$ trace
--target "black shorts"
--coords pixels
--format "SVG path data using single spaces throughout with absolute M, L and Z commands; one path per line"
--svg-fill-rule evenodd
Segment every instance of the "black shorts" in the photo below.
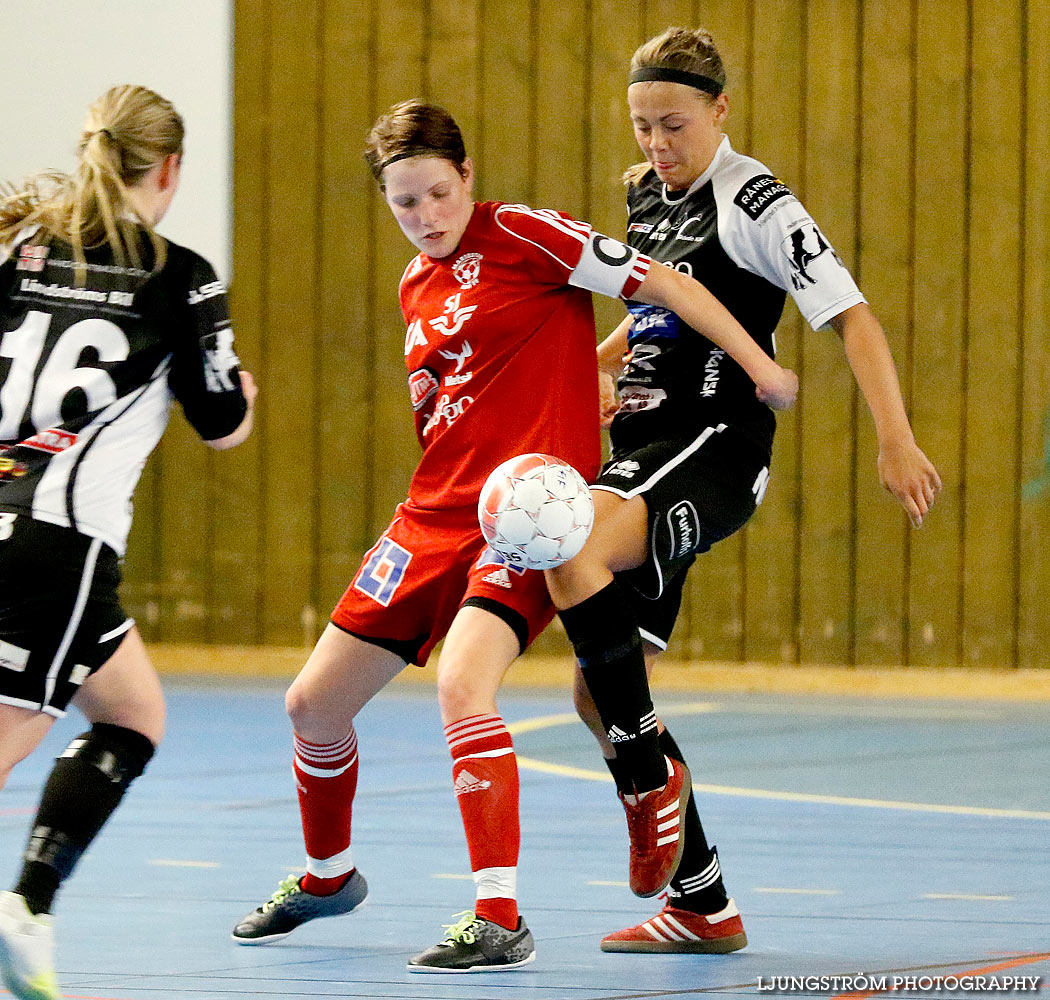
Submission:
M 121 607 L 117 592 L 121 577 L 119 558 L 114 550 L 100 540 L 80 534 L 74 530 L 37 521 L 23 515 L 0 513 L 0 703 L 25 707 L 60 718 L 85 679 L 110 658 L 133 623 Z
M 630 452 L 615 452 L 601 472 L 593 488 L 612 492 L 625 498 L 643 495 L 648 509 L 649 553 L 645 563 L 616 577 L 629 584 L 636 596 L 635 605 L 643 638 L 665 649 L 681 604 L 685 575 L 696 556 L 743 527 L 764 495 L 769 476 L 767 455 L 746 437 L 723 424 L 708 428 L 696 438 L 657 441 Z

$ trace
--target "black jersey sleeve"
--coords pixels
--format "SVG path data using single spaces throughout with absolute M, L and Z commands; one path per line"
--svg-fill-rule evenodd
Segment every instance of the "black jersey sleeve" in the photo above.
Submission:
M 234 339 L 225 287 L 208 261 L 190 251 L 183 251 L 189 258 L 176 270 L 179 280 L 172 290 L 174 301 L 172 357 L 168 386 L 181 405 L 187 419 L 203 440 L 214 440 L 230 434 L 239 426 L 248 410 L 239 375 L 240 362 L 234 350 Z

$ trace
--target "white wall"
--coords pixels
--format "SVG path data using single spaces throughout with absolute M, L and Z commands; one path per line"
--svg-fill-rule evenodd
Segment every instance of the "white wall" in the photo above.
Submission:
M 159 228 L 163 234 L 208 256 L 221 276 L 229 281 L 231 232 L 232 0 L 0 0 L 0 24 L 4 41 L 0 73 L 0 180 L 13 181 L 45 168 L 71 169 L 86 107 L 109 87 L 123 82 L 147 85 L 172 101 L 186 122 L 187 132 L 181 187 L 170 211 Z

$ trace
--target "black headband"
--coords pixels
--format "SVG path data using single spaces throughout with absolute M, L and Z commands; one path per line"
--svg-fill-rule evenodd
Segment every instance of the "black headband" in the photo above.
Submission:
M 642 67 L 631 72 L 629 76 L 629 85 L 637 82 L 658 81 L 673 82 L 689 86 L 717 97 L 723 92 L 723 86 L 718 81 L 710 77 L 678 69 L 666 67 Z
M 384 169 L 393 163 L 403 159 L 423 155 L 427 155 L 448 158 L 447 152 L 430 147 L 411 147 L 386 158 L 379 163 L 377 167 L 377 176 L 381 175 Z

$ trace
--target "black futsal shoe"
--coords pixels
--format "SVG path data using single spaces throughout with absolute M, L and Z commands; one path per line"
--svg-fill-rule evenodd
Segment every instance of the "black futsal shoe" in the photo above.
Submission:
M 510 930 L 468 911 L 455 915 L 463 918 L 457 922 L 446 926 L 447 938 L 411 959 L 407 966 L 408 971 L 419 973 L 457 973 L 494 972 L 514 969 L 533 962 L 535 958 L 535 944 L 532 934 L 519 916 L 517 928 Z
M 234 927 L 232 934 L 233 940 L 242 945 L 266 944 L 282 939 L 303 923 L 316 918 L 341 915 L 351 912 L 363 902 L 367 895 L 367 882 L 356 869 L 341 889 L 334 894 L 322 896 L 305 892 L 300 885 L 300 876 L 289 876 L 280 883 L 277 890 L 267 902 L 250 913 Z

